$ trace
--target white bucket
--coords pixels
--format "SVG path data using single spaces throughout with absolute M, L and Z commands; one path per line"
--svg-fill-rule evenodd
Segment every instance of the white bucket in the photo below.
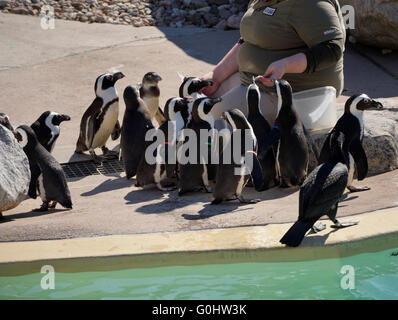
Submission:
M 337 120 L 336 103 L 336 88 L 329 86 L 323 87 L 297 92 L 293 94 L 293 104 L 301 119 L 305 127 L 309 131 L 313 131 L 331 128 L 335 125 Z

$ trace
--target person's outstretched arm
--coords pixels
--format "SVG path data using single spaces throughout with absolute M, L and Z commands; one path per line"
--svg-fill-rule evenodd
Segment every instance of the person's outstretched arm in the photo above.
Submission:
M 223 58 L 216 66 L 213 70 L 202 77 L 203 80 L 212 80 L 214 85 L 203 88 L 202 91 L 204 94 L 210 97 L 216 92 L 220 84 L 230 76 L 235 73 L 239 70 L 238 61 L 239 43 L 236 43 L 232 48 Z

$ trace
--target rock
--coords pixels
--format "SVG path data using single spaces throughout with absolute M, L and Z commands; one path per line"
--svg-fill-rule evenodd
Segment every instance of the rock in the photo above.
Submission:
M 10 2 L 10 0 L 0 0 L 0 9 L 4 9 Z
M 378 174 L 393 170 L 398 168 L 398 113 L 396 112 L 398 105 L 393 105 L 393 103 L 384 101 L 382 99 L 378 100 L 383 103 L 385 109 L 376 111 L 364 111 L 364 124 L 365 128 L 363 142 L 362 142 L 368 161 L 369 170 L 368 175 Z M 327 132 L 310 134 L 319 153 L 322 147 L 327 134 Z M 310 172 L 316 165 L 313 156 L 310 156 Z M 338 110 L 338 116 L 340 117 L 343 112 L 342 105 Z
M 241 17 L 237 15 L 231 15 L 227 20 L 227 27 L 233 29 L 240 29 L 240 25 Z
M 220 21 L 215 27 L 217 29 L 222 30 L 226 30 L 227 28 L 227 21 L 224 19 Z
M 218 10 L 219 16 L 223 19 L 228 19 L 232 14 L 232 12 L 227 8 L 230 6 L 224 5 L 220 6 L 219 5 Z
M 207 1 L 209 5 L 215 5 L 219 6 L 222 5 L 229 4 L 229 0 L 209 0 Z
M 350 29 L 350 34 L 356 38 L 357 42 L 372 46 L 379 47 L 383 49 L 398 49 L 398 2 L 395 0 L 341 0 L 340 2 L 343 9 L 344 5 L 349 5 L 353 7 L 355 12 L 355 24 L 354 29 Z
M 29 188 L 30 176 L 29 162 L 23 150 L 19 145 L 10 131 L 1 125 L 0 126 L 0 206 L 0 212 L 12 209 L 19 205 L 21 201 L 25 200 Z
M 29 10 L 27 8 L 21 7 L 15 7 L 17 8 L 12 8 L 10 11 L 11 13 L 16 14 L 20 14 L 27 15 L 29 14 Z
M 208 6 L 208 2 L 207 4 L 206 0 L 191 0 L 191 4 L 193 7 L 198 9 L 199 8 L 207 7 Z
M 203 17 L 204 21 L 211 27 L 216 25 L 218 21 L 217 15 L 216 17 L 215 15 L 210 13 L 206 13 Z

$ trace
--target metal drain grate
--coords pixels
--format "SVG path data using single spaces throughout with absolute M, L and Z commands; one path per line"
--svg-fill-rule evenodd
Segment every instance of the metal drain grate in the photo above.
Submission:
M 65 174 L 67 179 L 84 177 L 92 175 L 97 175 L 102 174 L 102 175 L 119 173 L 124 171 L 122 163 L 117 158 L 112 160 L 104 160 L 101 164 L 97 164 L 92 161 L 86 161 L 67 163 L 61 164 L 63 170 Z

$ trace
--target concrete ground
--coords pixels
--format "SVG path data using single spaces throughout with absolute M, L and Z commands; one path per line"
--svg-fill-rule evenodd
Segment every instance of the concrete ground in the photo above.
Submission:
M 148 27 L 136 28 L 129 26 L 94 24 L 56 20 L 56 29 L 43 31 L 40 27 L 40 19 L 36 17 L 0 14 L 0 40 L 2 44 L 0 55 L 0 84 L 2 95 L 1 112 L 7 113 L 14 125 L 33 122 L 43 111 L 51 110 L 69 114 L 73 120 L 63 124 L 54 154 L 59 162 L 67 162 L 72 158 L 81 116 L 94 97 L 94 80 L 98 75 L 111 69 L 119 69 L 127 76 L 116 84 L 120 94 L 128 84 L 138 83 L 147 71 L 157 71 L 163 78 L 161 85 L 161 104 L 178 93 L 179 79 L 176 71 L 186 75 L 202 75 L 211 69 L 239 37 L 239 31 L 218 31 L 196 28 L 177 29 Z M 3 213 L 6 219 L 0 225 L 0 241 L 10 241 L 67 238 L 173 231 L 193 230 L 292 222 L 297 218 L 297 190 L 285 190 L 275 189 L 259 194 L 247 189 L 247 196 L 267 200 L 255 205 L 243 206 L 233 202 L 214 207 L 208 205 L 212 195 L 199 193 L 179 198 L 174 191 L 170 194 L 152 190 L 141 190 L 134 187 L 135 180 L 128 181 L 118 176 L 92 176 L 69 182 L 75 209 L 68 211 L 60 209 L 50 213 L 34 213 L 30 211 L 40 205 L 40 200 L 27 200 L 15 209 Z M 381 98 L 398 106 L 398 69 L 395 55 L 379 57 L 374 51 L 368 54 L 377 58 L 371 59 L 362 52 L 363 48 L 355 49 L 348 47 L 345 54 L 345 91 L 338 101 L 342 104 L 353 92 L 365 92 L 375 98 Z M 341 204 L 338 215 L 343 216 L 363 213 L 385 208 L 398 206 L 398 197 L 394 191 L 397 185 L 398 177 L 396 171 L 369 178 L 358 184 L 372 186 L 372 191 L 356 194 L 348 194 Z M 120 102 L 120 121 L 124 112 L 124 103 Z

